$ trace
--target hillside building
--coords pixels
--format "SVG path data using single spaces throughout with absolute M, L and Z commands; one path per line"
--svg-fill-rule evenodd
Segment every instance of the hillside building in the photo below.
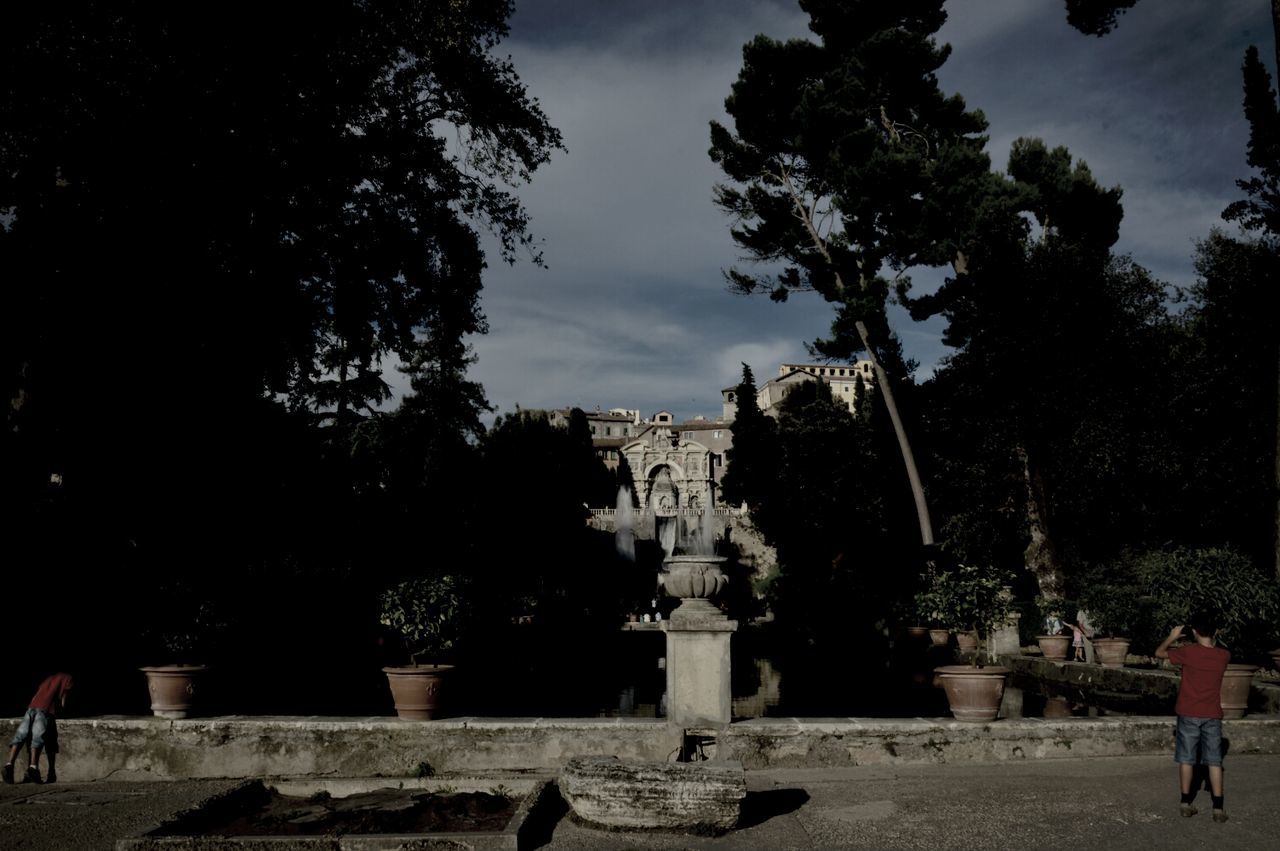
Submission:
M 820 365 L 816 364 L 784 364 L 779 367 L 778 374 L 757 389 L 757 404 L 761 411 L 767 415 L 777 418 L 782 400 L 791 389 L 806 380 L 822 380 L 831 386 L 833 398 L 846 404 L 851 412 L 856 412 L 858 400 L 858 383 L 860 378 L 864 388 L 873 387 L 874 371 L 870 360 L 862 359 L 853 364 Z M 730 423 L 736 418 L 737 406 L 737 385 L 722 389 L 722 419 Z

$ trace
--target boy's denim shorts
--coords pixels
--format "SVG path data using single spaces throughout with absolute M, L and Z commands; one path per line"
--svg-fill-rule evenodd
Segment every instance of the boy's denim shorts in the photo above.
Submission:
M 1199 763 L 1211 766 L 1222 766 L 1222 725 L 1219 719 L 1178 716 L 1176 730 L 1175 762 L 1179 764 L 1193 765 Z
M 41 709 L 30 708 L 21 719 L 16 733 L 11 743 L 11 747 L 23 745 L 30 737 L 30 745 L 33 749 L 42 748 L 48 753 L 58 753 L 56 723 L 54 718 Z

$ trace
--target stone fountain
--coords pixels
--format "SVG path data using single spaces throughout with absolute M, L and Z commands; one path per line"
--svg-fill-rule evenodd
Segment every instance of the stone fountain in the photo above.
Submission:
M 729 583 L 722 569 L 726 558 L 712 554 L 710 515 L 703 515 L 699 524 L 682 539 L 677 533 L 683 515 L 670 512 L 667 539 L 679 543 L 663 545 L 667 555 L 658 579 L 666 594 L 681 601 L 661 627 L 666 635 L 667 721 L 684 743 L 692 736 L 703 739 L 731 722 L 730 638 L 737 626 L 712 601 Z M 558 779 L 561 793 L 579 819 L 610 828 L 675 830 L 720 833 L 737 825 L 746 791 L 745 772 L 740 762 L 728 760 L 664 762 L 623 761 L 615 757 L 583 757 L 569 760 Z M 631 531 L 619 535 L 619 551 Z M 679 547 L 693 552 L 673 553 Z
M 710 545 L 701 536 L 691 535 L 686 539 L 696 549 L 709 551 L 669 555 L 658 578 L 666 594 L 681 601 L 663 625 L 667 640 L 667 687 L 668 717 L 671 723 L 686 728 L 717 728 L 730 724 L 731 718 L 730 638 L 737 627 L 712 601 L 729 583 L 722 569 L 726 557 L 709 554 Z

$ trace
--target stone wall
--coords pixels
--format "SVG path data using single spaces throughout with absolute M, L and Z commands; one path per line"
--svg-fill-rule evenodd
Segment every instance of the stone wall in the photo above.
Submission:
M 784 767 L 802 768 L 968 762 L 996 762 L 1038 759 L 1169 754 L 1172 759 L 1174 719 L 1168 716 L 1148 717 L 1113 716 L 1100 718 L 1040 719 L 1007 719 L 985 724 L 939 719 L 754 719 L 732 725 L 717 742 L 717 758 L 738 760 L 748 769 Z M 1229 738 L 1231 754 L 1280 753 L 1280 719 L 1225 720 L 1224 737 Z
M 1076 686 L 1085 693 L 1104 692 L 1149 696 L 1163 700 L 1172 706 L 1177 696 L 1180 676 L 1176 669 L 1112 668 L 1094 664 L 1047 660 L 1040 657 L 1028 656 L 1002 656 L 999 663 L 1018 673 L 1031 676 L 1044 683 Z M 1280 683 L 1262 681 L 1255 677 L 1251 686 L 1249 710 L 1252 714 L 1280 715 Z
M 615 756 L 624 761 L 664 762 L 674 760 L 684 741 L 684 732 L 660 719 L 524 719 L 464 718 L 408 723 L 392 718 L 278 718 L 232 717 L 168 721 L 150 718 L 65 719 L 59 722 L 62 751 L 57 768 L 62 781 L 123 780 L 166 780 L 190 778 L 415 776 L 424 764 L 437 773 L 533 770 L 556 771 L 574 756 Z M 718 760 L 738 760 L 748 769 L 1007 761 L 1030 759 L 1172 754 L 1173 717 L 1110 717 L 1099 718 L 1008 719 L 982 725 L 943 719 L 752 719 L 716 732 L 707 752 Z M 1280 718 L 1249 718 L 1223 722 L 1233 754 L 1280 753 Z M 0 735 L 11 737 L 17 720 L 0 723 Z
M 682 736 L 663 721 L 650 719 L 450 719 L 428 722 L 407 722 L 392 718 L 282 718 L 233 716 L 201 719 L 112 718 L 60 719 L 58 773 L 62 781 L 171 779 L 275 776 L 322 777 L 416 776 L 424 762 L 433 772 L 503 771 L 556 768 L 571 757 L 616 755 L 622 759 L 664 761 L 679 750 Z M 12 738 L 17 719 L 0 726 L 0 735 Z

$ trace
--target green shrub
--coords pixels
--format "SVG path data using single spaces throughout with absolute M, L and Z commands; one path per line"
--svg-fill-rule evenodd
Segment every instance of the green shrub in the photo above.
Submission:
M 452 574 L 440 573 L 405 580 L 382 593 L 380 622 L 400 634 L 413 663 L 444 661 L 455 653 L 466 632 L 471 616 L 466 584 L 462 578 Z
M 1148 552 L 1132 559 L 1132 570 L 1151 602 L 1151 612 L 1157 633 L 1165 633 L 1174 625 L 1187 623 L 1197 611 L 1207 611 L 1217 619 L 1219 642 L 1231 649 L 1240 660 L 1260 656 L 1280 642 L 1276 624 L 1280 619 L 1280 592 L 1275 577 L 1256 568 L 1247 557 L 1229 548 L 1177 549 Z
M 1006 621 L 1012 609 L 1012 600 L 1004 590 L 1004 586 L 1013 584 L 1013 575 L 995 568 L 961 564 L 950 570 L 933 570 L 922 577 L 926 587 L 916 595 L 917 613 L 930 624 L 958 631 L 988 628 L 991 624 Z
M 1149 618 L 1145 611 L 1143 600 L 1138 588 L 1131 581 L 1105 582 L 1096 581 L 1087 585 L 1081 592 L 1081 607 L 1087 615 L 1089 625 L 1093 627 L 1097 636 L 1115 637 L 1120 636 L 1139 640 L 1147 634 L 1145 625 Z

